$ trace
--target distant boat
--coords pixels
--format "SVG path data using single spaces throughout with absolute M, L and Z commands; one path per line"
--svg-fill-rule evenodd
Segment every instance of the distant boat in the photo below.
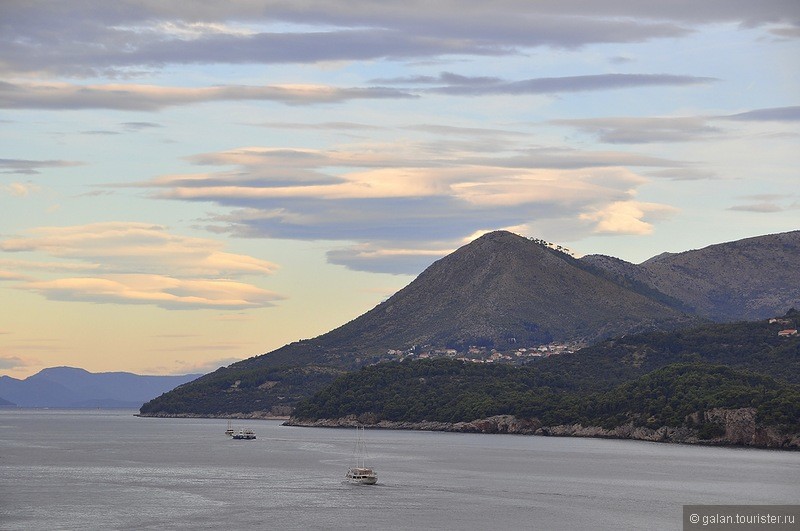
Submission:
M 369 485 L 374 485 L 377 481 L 377 475 L 373 469 L 366 466 L 365 461 L 367 457 L 366 446 L 363 436 L 364 428 L 356 426 L 357 435 L 354 453 L 355 466 L 349 468 L 346 474 L 347 481 L 354 484 Z
M 241 429 L 233 435 L 232 434 L 232 438 L 238 440 L 249 440 L 256 439 L 256 436 L 253 430 L 249 429 Z
M 225 430 L 225 434 L 232 437 L 235 433 L 235 431 L 232 426 L 232 422 L 230 419 L 228 420 L 227 429 Z

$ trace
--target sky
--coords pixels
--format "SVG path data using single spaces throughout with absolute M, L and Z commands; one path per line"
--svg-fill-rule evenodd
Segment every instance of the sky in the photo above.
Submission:
M 22 379 L 52 365 L 156 375 L 204 372 L 328 331 L 364 313 L 413 280 L 429 264 L 488 231 L 502 229 L 569 247 L 577 256 L 599 253 L 638 263 L 663 252 L 678 252 L 748 237 L 800 229 L 800 1 L 673 0 L 329 1 L 1 0 L 0 5 L 0 374 Z

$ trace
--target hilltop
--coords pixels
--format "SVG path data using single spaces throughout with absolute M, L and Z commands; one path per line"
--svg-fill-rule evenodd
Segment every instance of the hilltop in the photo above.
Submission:
M 392 348 L 427 344 L 462 349 L 470 345 L 483 345 L 498 349 L 576 339 L 591 342 L 614 335 L 652 329 L 670 329 L 692 323 L 694 319 L 647 295 L 598 275 L 567 254 L 508 232 L 500 231 L 487 234 L 433 264 L 406 287 L 373 310 L 322 337 L 327 346 L 365 349 L 376 346 Z
M 749 293 L 752 298 L 760 287 L 771 290 L 758 311 L 780 314 L 796 304 L 796 288 L 789 286 L 778 292 L 767 286 L 789 282 L 800 270 L 800 255 L 793 246 L 799 232 L 764 237 L 764 251 L 759 253 L 759 238 L 679 255 L 660 256 L 638 266 L 614 259 L 596 256 L 578 260 L 559 249 L 502 230 L 484 235 L 431 265 L 406 287 L 362 316 L 317 338 L 292 343 L 274 351 L 222 368 L 141 407 L 143 415 L 284 415 L 298 401 L 320 390 L 342 374 L 381 361 L 391 361 L 407 354 L 436 356 L 443 352 L 462 353 L 474 346 L 486 352 L 536 348 L 549 343 L 593 344 L 607 338 L 651 331 L 668 331 L 695 326 L 714 318 L 720 321 L 733 320 L 736 313 L 702 312 L 698 308 L 727 308 L 719 303 L 729 293 Z M 724 269 L 727 279 L 739 278 L 742 288 L 731 284 L 723 294 L 712 277 L 684 299 L 684 290 L 669 286 L 681 284 L 677 271 L 696 278 Z M 674 274 L 657 276 L 655 265 Z M 756 259 L 770 265 L 754 271 Z M 780 264 L 779 274 L 773 264 Z

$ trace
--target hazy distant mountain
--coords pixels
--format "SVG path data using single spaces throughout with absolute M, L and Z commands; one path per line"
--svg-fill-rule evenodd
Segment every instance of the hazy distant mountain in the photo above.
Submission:
M 130 408 L 138 408 L 144 403 L 180 385 L 196 379 L 199 375 L 195 374 L 175 376 L 143 376 L 125 372 L 91 373 L 83 369 L 67 367 L 57 367 L 45 369 L 23 380 L 4 376 L 0 377 L 0 396 L 22 407 L 85 408 L 111 407 Z
M 13 407 L 17 405 L 13 403 L 0 397 L 0 407 Z
M 644 285 L 682 303 L 684 308 L 700 316 L 716 321 L 729 321 L 758 319 L 781 314 L 792 308 L 800 308 L 800 230 L 745 239 L 680 253 L 663 253 L 637 265 L 599 254 L 585 257 L 581 260 L 603 269 L 615 276 L 617 281 L 626 281 Z
M 610 257 L 592 256 L 579 260 L 545 245 L 502 230 L 485 235 L 434 263 L 405 288 L 362 316 L 317 338 L 296 342 L 269 353 L 222 368 L 143 406 L 143 414 L 216 414 L 276 411 L 314 393 L 342 373 L 376 361 L 390 349 L 452 348 L 463 351 L 472 344 L 502 350 L 558 341 L 595 342 L 608 337 L 646 331 L 682 328 L 710 319 L 724 321 L 753 316 L 781 315 L 794 305 L 800 307 L 800 256 L 799 250 L 800 231 L 734 242 L 685 253 L 660 255 L 638 266 Z

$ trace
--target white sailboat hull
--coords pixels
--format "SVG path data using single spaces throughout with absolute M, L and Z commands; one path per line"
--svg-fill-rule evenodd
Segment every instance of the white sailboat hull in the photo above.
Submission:
M 377 482 L 377 476 L 373 470 L 369 468 L 350 468 L 346 475 L 348 482 L 356 484 L 372 485 Z

